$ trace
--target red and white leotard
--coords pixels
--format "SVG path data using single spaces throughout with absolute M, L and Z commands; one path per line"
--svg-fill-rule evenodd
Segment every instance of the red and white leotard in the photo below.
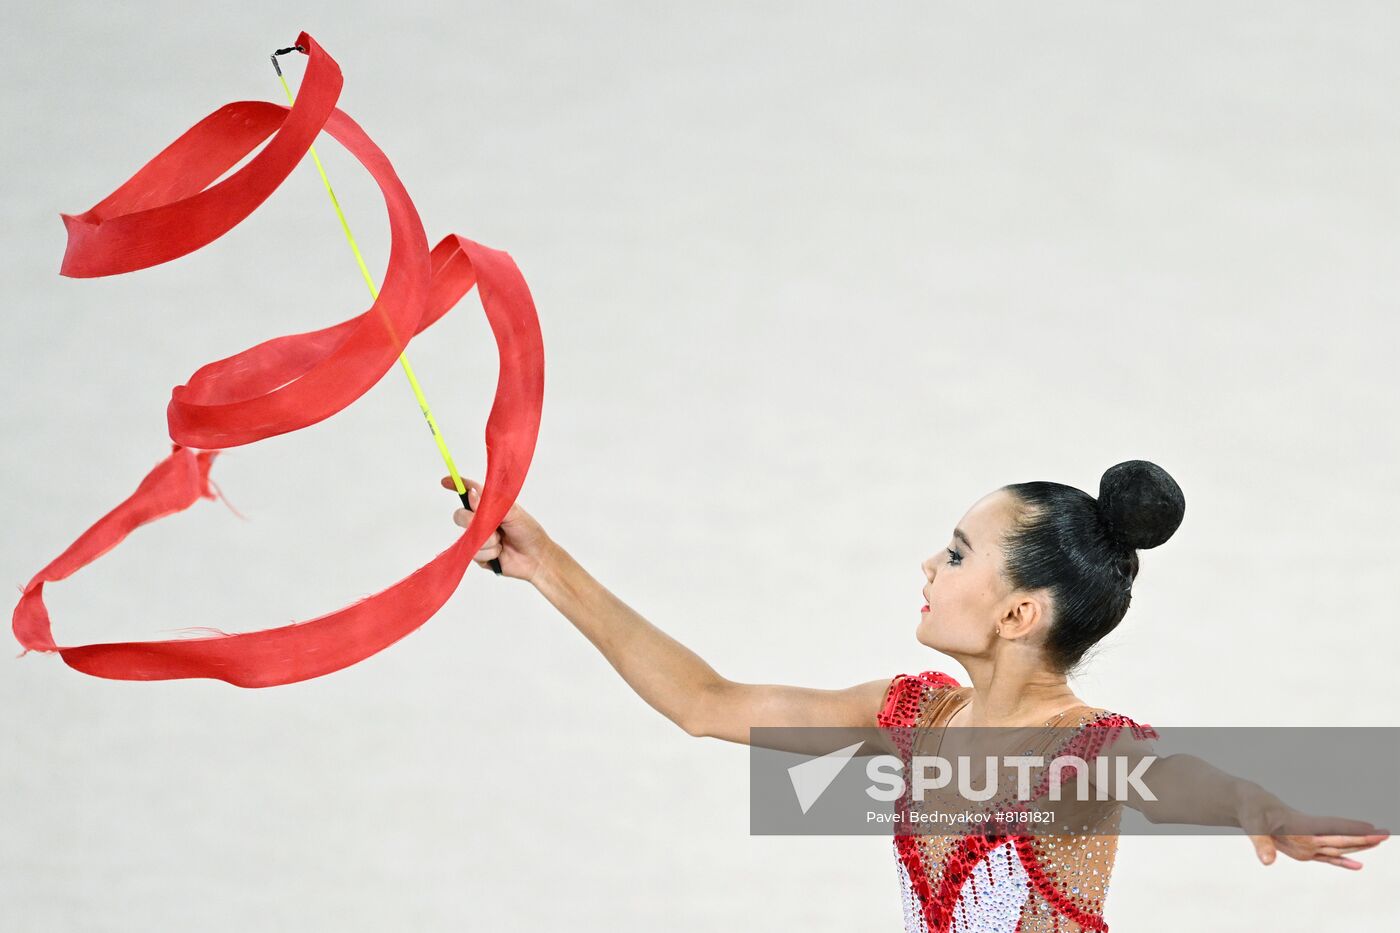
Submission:
M 1120 802 L 1107 800 L 1092 825 L 1093 833 L 1069 834 L 976 835 L 896 832 L 894 846 L 907 933 L 1069 933 L 1109 930 L 1101 914 L 1116 852 Z M 902 674 L 891 680 L 876 725 L 889 729 L 939 729 L 970 699 L 972 690 L 942 672 L 929 671 L 916 675 Z M 1087 759 L 1125 727 L 1141 739 L 1158 737 L 1154 729 L 1113 712 L 1082 706 L 1063 712 L 1045 725 L 1070 730 L 1058 733 L 1074 737 L 1073 752 Z

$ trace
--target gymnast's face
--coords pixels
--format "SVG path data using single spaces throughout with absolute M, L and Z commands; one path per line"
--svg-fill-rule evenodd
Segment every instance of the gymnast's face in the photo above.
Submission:
M 944 549 L 923 562 L 922 568 L 926 581 L 922 591 L 929 609 L 923 610 L 916 634 L 921 643 L 956 658 L 992 657 L 998 643 L 1005 640 L 995 632 L 1000 625 L 1003 635 L 1020 639 L 1033 634 L 1038 622 L 1045 620 L 1050 607 L 1047 594 L 1014 592 L 1003 577 L 1001 540 L 1013 527 L 1016 503 L 1011 493 L 999 489 L 977 501 L 958 522 Z

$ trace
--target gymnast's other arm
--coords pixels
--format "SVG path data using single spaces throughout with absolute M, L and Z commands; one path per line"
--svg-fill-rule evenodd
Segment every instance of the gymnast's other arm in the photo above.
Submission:
M 1125 733 L 1118 735 L 1104 753 L 1109 794 L 1117 798 L 1117 787 L 1127 791 L 1121 802 L 1138 811 L 1153 824 L 1184 824 L 1240 828 L 1249 835 L 1261 864 L 1272 865 L 1279 851 L 1298 861 L 1316 861 L 1351 870 L 1360 870 L 1363 864 L 1350 856 L 1387 840 L 1389 833 L 1368 822 L 1344 817 L 1314 815 L 1299 811 L 1256 782 L 1223 771 L 1196 755 L 1180 753 L 1160 757 L 1151 739 Z M 1141 772 L 1154 799 L 1144 799 L 1124 776 Z M 1091 785 L 1098 784 L 1092 767 L 1085 775 Z

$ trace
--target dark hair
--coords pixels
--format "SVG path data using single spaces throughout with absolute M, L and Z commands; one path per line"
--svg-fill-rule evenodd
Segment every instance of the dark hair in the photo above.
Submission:
M 1003 486 L 1020 504 L 1010 532 L 1003 538 L 1004 574 L 1013 589 L 1049 589 L 1055 602 L 1052 622 L 1044 647 L 1049 663 L 1066 675 L 1081 662 L 1086 652 L 1120 623 L 1131 603 L 1131 587 L 1139 568 L 1137 550 L 1156 547 L 1170 538 L 1184 517 L 1184 495 L 1168 472 L 1148 461 L 1129 460 L 1109 468 L 1101 477 L 1098 500 L 1078 488 L 1052 482 L 1029 482 Z

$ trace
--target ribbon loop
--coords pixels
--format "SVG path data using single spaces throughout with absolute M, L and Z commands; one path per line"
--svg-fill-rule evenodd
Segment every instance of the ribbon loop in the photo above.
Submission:
M 204 365 L 174 390 L 166 412 L 173 450 L 146 475 L 133 494 L 96 522 L 28 583 L 13 615 L 13 632 L 27 651 L 57 652 L 71 668 L 96 676 L 120 680 L 217 679 L 241 687 L 263 687 L 308 680 L 355 664 L 416 630 L 450 598 L 474 556 L 519 496 L 536 445 L 543 400 L 543 348 L 536 311 L 527 284 L 510 255 L 453 234 L 429 251 L 420 216 L 387 158 L 356 123 L 335 107 L 343 81 L 338 64 L 304 31 L 295 42 L 310 57 L 301 90 L 292 107 L 254 101 L 231 102 L 195 124 L 101 202 L 81 215 L 61 214 L 69 235 L 61 274 L 78 278 L 119 274 L 167 262 L 206 246 L 245 219 L 283 182 L 323 129 L 343 144 L 379 184 L 389 216 L 392 247 L 383 287 L 369 310 L 325 329 L 273 338 L 227 358 Z M 117 546 L 136 528 L 215 496 L 208 473 L 219 450 L 302 429 L 326 419 L 356 401 L 388 371 L 409 340 L 445 315 L 475 286 L 494 334 L 499 358 L 499 380 L 485 431 L 487 470 L 475 519 L 455 543 L 413 573 L 377 594 L 315 619 L 260 631 L 173 640 L 61 646 L 53 639 L 43 585 L 66 578 Z M 267 145 L 228 178 L 214 182 L 266 139 Z

